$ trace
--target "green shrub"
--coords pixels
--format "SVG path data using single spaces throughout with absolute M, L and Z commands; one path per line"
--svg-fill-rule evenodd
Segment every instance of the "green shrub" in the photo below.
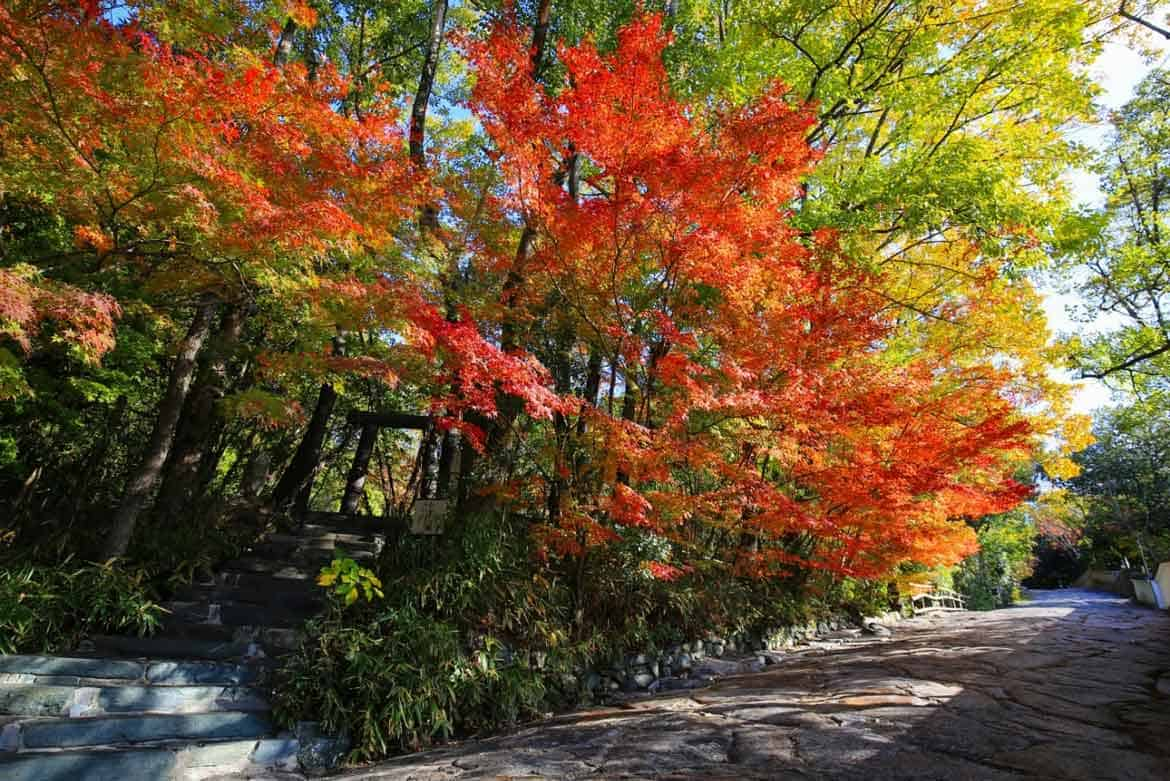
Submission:
M 288 725 L 303 720 L 318 720 L 326 731 L 348 735 L 352 742 L 351 759 L 361 761 L 420 748 L 456 735 L 470 735 L 541 714 L 546 694 L 543 672 L 507 659 L 498 639 L 483 635 L 472 649 L 457 626 L 430 618 L 408 607 L 380 611 L 358 624 L 334 602 L 327 615 L 309 624 L 306 643 L 286 660 L 274 686 L 274 708 L 277 718 Z
M 381 580 L 369 569 L 360 565 L 352 559 L 342 554 L 337 554 L 329 566 L 323 567 L 317 580 L 317 584 L 328 589 L 331 595 L 342 600 L 345 605 L 352 605 L 362 594 L 369 603 L 375 599 L 384 597 Z
M 736 577 L 727 565 L 709 562 L 672 581 L 655 580 L 640 564 L 655 541 L 635 538 L 590 554 L 586 561 L 552 559 L 534 547 L 529 519 L 501 514 L 457 519 L 441 537 L 407 536 L 389 540 L 380 561 L 369 570 L 343 558 L 322 569 L 321 585 L 329 591 L 329 611 L 308 624 L 302 646 L 283 659 L 272 689 L 276 718 L 289 727 L 299 721 L 319 721 L 325 730 L 350 736 L 352 761 L 371 760 L 456 737 L 480 734 L 579 703 L 578 676 L 585 668 L 604 669 L 631 653 L 645 653 L 716 632 L 724 635 L 816 620 L 852 604 L 859 612 L 888 599 L 884 585 L 805 572 L 779 581 Z M 383 597 L 376 597 L 379 577 L 385 584 Z
M 94 633 L 126 633 L 149 634 L 158 627 L 163 609 L 154 600 L 148 589 L 146 573 L 139 569 L 128 569 L 115 563 L 74 565 L 67 560 L 59 566 L 15 565 L 0 568 L 0 653 L 51 653 L 74 647 L 86 635 Z
M 987 610 L 1008 606 L 1020 598 L 1020 582 L 1031 573 L 1034 559 L 1035 527 L 1020 513 L 1010 513 L 984 519 L 977 531 L 981 548 L 980 552 L 964 560 L 953 572 L 954 587 L 966 597 L 968 610 Z

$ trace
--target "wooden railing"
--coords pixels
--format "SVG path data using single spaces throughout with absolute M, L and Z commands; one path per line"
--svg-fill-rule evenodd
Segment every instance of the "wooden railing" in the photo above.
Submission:
M 915 615 L 939 611 L 961 611 L 966 610 L 964 597 L 951 589 L 945 588 L 931 588 L 930 590 L 917 592 L 911 598 L 912 607 Z

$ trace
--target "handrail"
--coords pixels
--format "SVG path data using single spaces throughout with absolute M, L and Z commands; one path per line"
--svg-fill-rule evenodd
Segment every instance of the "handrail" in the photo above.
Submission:
M 948 588 L 936 588 L 929 592 L 912 595 L 911 600 L 912 609 L 915 615 L 936 611 L 956 612 L 966 610 L 966 601 L 964 597 L 953 590 Z

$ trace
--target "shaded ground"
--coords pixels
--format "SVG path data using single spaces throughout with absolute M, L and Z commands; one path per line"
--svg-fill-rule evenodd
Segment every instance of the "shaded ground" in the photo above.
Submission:
M 1089 591 L 1034 592 L 1032 601 L 1022 606 L 985 613 L 944 614 L 900 623 L 891 638 L 846 639 L 839 645 L 796 653 L 765 673 L 727 679 L 707 689 L 638 700 L 617 708 L 575 713 L 507 736 L 402 758 L 344 776 L 350 778 L 437 781 L 441 779 L 576 779 L 580 778 L 733 779 L 987 779 L 1014 778 L 1170 780 L 1170 615 Z

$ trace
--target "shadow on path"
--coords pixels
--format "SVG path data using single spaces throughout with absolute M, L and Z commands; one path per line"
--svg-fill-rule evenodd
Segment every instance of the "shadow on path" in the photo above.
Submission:
M 623 707 L 570 714 L 507 736 L 397 759 L 346 776 L 414 781 L 446 779 L 737 779 L 1017 779 L 1021 778 L 1170 780 L 1170 616 L 1102 593 L 1066 590 L 1036 593 L 1022 606 L 982 613 L 948 613 L 899 623 L 892 638 L 843 639 L 838 645 L 801 651 L 764 673 L 725 679 L 709 689 L 633 701 Z

